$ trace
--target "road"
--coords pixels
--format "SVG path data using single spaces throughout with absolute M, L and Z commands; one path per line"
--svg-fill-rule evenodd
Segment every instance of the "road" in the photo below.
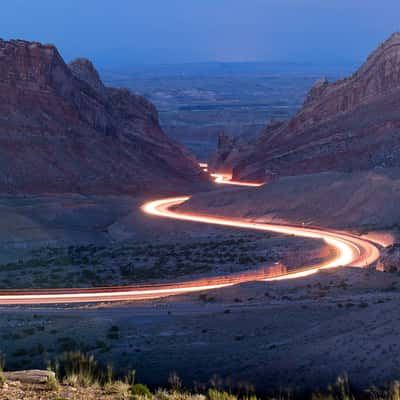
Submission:
M 4 305 L 19 304 L 56 304 L 102 302 L 132 300 L 140 300 L 222 288 L 250 281 L 274 281 L 278 280 L 302 278 L 316 273 L 320 270 L 349 266 L 366 267 L 376 262 L 380 254 L 378 248 L 373 242 L 365 240 L 349 233 L 316 227 L 262 223 L 240 219 L 235 219 L 192 213 L 185 213 L 175 209 L 191 197 L 189 196 L 160 199 L 146 203 L 141 207 L 144 213 L 162 218 L 252 230 L 263 231 L 314 239 L 322 239 L 334 250 L 335 256 L 321 263 L 287 273 L 280 273 L 279 269 L 266 267 L 260 270 L 241 273 L 231 275 L 200 279 L 187 282 L 146 286 L 131 286 L 84 289 L 68 289 L 4 291 L 0 292 L 0 304 Z M 262 183 L 232 181 L 231 176 L 227 174 L 212 174 L 216 183 L 249 187 L 261 187 Z M 208 171 L 207 164 L 200 165 L 204 170 Z

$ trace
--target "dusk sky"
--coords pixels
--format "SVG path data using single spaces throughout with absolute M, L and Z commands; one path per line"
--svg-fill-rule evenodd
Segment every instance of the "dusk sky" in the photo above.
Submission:
M 101 68 L 112 68 L 139 64 L 219 61 L 282 61 L 324 64 L 350 63 L 362 61 L 372 49 L 394 31 L 400 29 L 400 0 L 163 0 L 13 0 L 2 4 L 0 38 L 21 38 L 57 44 L 66 61 L 81 55 L 91 59 Z

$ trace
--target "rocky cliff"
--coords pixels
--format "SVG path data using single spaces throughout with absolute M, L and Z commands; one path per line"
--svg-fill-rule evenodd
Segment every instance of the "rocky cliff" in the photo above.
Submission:
M 353 76 L 330 84 L 325 78 L 319 80 L 310 91 L 302 108 L 295 117 L 288 121 L 269 125 L 254 143 L 236 146 L 228 155 L 224 154 L 224 162 L 218 161 L 223 165 L 233 165 L 233 173 L 236 178 L 265 179 L 278 175 L 293 175 L 331 170 L 346 171 L 370 169 L 376 167 L 400 167 L 400 33 L 394 33 L 391 37 L 375 50 Z
M 182 190 L 205 179 L 194 161 L 182 147 L 168 139 L 160 127 L 156 108 L 145 99 L 135 95 L 127 90 L 105 87 L 91 62 L 81 58 L 67 65 L 54 46 L 20 40 L 0 41 L 0 192 L 15 193 L 71 192 L 90 193 L 137 193 Z

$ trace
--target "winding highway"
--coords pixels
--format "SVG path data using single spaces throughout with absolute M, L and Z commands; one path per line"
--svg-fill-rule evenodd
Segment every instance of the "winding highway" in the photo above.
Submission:
M 314 239 L 323 239 L 334 251 L 334 256 L 319 264 L 297 269 L 292 272 L 282 272 L 275 268 L 267 267 L 259 270 L 234 274 L 227 276 L 221 276 L 176 283 L 142 286 L 128 286 L 81 289 L 6 290 L 0 292 L 0 305 L 25 304 L 56 304 L 102 302 L 151 299 L 186 293 L 217 289 L 250 281 L 272 281 L 301 278 L 314 274 L 323 269 L 328 269 L 349 266 L 365 267 L 373 264 L 378 260 L 380 253 L 378 247 L 372 242 L 346 232 L 338 231 L 316 227 L 308 227 L 293 225 L 283 225 L 199 214 L 180 211 L 177 207 L 189 200 L 188 196 L 153 200 L 142 206 L 142 211 L 147 214 L 162 218 L 252 230 L 263 231 Z M 262 183 L 232 181 L 230 174 L 211 174 L 217 184 L 234 185 L 248 187 L 259 187 Z M 208 172 L 208 164 L 199 164 L 203 169 Z

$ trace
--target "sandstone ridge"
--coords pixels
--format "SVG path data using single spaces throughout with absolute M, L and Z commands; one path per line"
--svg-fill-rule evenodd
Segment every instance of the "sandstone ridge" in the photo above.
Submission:
M 84 59 L 77 59 L 67 66 L 55 46 L 20 40 L 0 41 L 0 193 L 49 193 L 73 192 L 103 194 L 142 194 L 154 191 L 165 192 L 181 190 L 205 180 L 194 161 L 180 145 L 175 143 L 166 136 L 159 125 L 158 114 L 154 106 L 144 98 L 136 95 L 125 89 L 105 87 L 92 63 Z
M 400 33 L 395 33 L 374 51 L 360 68 L 352 76 L 330 84 L 325 78 L 319 79 L 311 89 L 300 111 L 291 120 L 269 125 L 254 142 L 236 145 L 228 154 L 220 152 L 214 158 L 214 164 L 222 168 L 231 168 L 235 178 L 265 180 L 273 176 L 298 175 L 326 171 L 336 171 L 347 172 L 355 170 L 367 170 L 379 167 L 400 167 L 400 77 Z

